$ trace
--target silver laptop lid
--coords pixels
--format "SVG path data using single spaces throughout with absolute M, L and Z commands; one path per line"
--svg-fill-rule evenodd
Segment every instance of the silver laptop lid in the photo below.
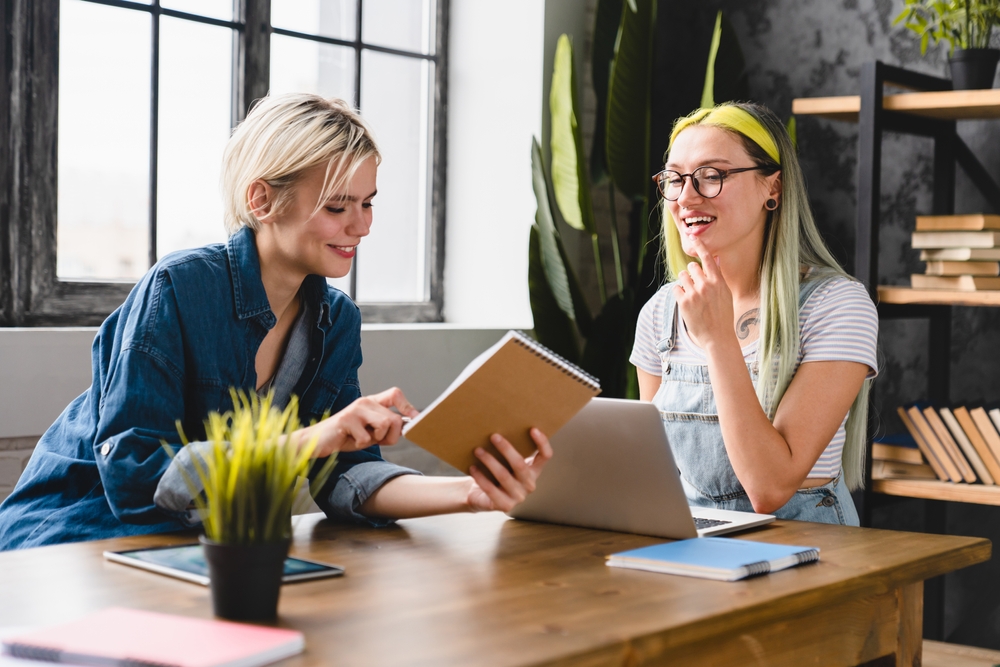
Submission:
M 595 398 L 551 438 L 554 455 L 539 478 L 534 492 L 509 514 L 516 518 L 643 534 L 676 539 L 696 537 L 697 533 L 658 411 L 654 404 L 631 400 Z

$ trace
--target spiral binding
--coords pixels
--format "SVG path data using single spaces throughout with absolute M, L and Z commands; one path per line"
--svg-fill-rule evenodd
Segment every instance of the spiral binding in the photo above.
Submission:
M 599 391 L 601 389 L 600 380 L 528 336 L 522 332 L 512 330 L 513 339 L 525 346 L 536 355 L 584 383 Z

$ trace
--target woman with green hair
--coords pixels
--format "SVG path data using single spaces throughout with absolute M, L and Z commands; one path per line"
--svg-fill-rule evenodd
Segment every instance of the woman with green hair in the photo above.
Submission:
M 637 367 L 641 399 L 658 404 L 691 505 L 776 514 L 780 518 L 858 525 L 858 516 L 849 492 L 862 485 L 869 385 L 876 372 L 877 312 L 863 285 L 846 274 L 826 247 L 812 218 L 803 177 L 792 144 L 780 120 L 765 107 L 746 103 L 730 103 L 696 111 L 674 124 L 664 170 L 653 177 L 662 196 L 663 237 L 669 282 L 641 310 L 631 362 Z

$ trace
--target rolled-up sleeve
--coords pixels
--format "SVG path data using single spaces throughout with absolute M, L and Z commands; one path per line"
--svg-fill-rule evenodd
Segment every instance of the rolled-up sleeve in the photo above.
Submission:
M 329 517 L 379 527 L 391 524 L 394 520 L 373 518 L 362 515 L 358 510 L 376 490 L 392 479 L 404 475 L 422 473 L 382 460 L 372 460 L 355 464 L 342 474 L 328 494 L 319 505 Z

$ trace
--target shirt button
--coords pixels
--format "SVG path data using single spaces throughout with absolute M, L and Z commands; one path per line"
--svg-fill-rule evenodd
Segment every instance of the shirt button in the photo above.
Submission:
M 110 442 L 105 442 L 102 446 L 100 451 L 103 456 L 107 456 L 110 452 L 111 447 Z
M 822 505 L 826 507 L 830 507 L 834 505 L 836 501 L 833 496 L 825 496 L 821 502 Z

